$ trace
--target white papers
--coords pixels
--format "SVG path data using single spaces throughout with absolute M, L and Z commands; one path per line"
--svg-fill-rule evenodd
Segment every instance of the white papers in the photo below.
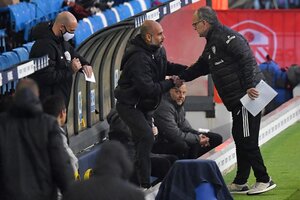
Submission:
M 95 77 L 93 71 L 91 77 L 90 78 L 88 77 L 87 76 L 85 72 L 83 70 L 83 72 L 85 76 L 85 80 L 91 82 L 96 83 Z
M 277 92 L 265 82 L 262 79 L 256 87 L 257 91 L 258 89 L 259 94 L 258 98 L 257 98 L 253 100 L 249 98 L 248 94 L 247 94 L 243 97 L 240 100 L 243 106 L 254 116 L 256 116 L 277 94 Z

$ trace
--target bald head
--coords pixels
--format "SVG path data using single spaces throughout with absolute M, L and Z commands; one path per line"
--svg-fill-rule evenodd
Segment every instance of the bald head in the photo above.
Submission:
M 71 13 L 67 11 L 66 11 L 59 13 L 57 16 L 52 29 L 55 35 L 57 36 L 61 36 L 63 32 L 64 33 L 67 32 L 74 33 L 77 27 L 77 20 L 75 16 Z
M 153 20 L 145 20 L 142 25 L 140 29 L 140 32 L 141 36 L 146 43 L 150 45 L 161 46 L 163 42 L 165 37 L 163 33 L 163 29 L 161 25 L 157 22 Z

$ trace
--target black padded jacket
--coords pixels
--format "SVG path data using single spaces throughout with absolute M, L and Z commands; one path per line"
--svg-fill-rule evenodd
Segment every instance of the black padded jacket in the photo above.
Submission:
M 257 65 L 255 58 L 247 41 L 242 35 L 231 29 L 221 24 L 216 24 L 211 27 L 206 38 L 207 42 L 203 52 L 197 61 L 180 76 L 180 77 L 186 81 L 190 81 L 202 75 L 211 74 L 215 85 L 222 100 L 227 109 L 231 111 L 239 105 L 240 105 L 240 100 L 246 93 L 247 89 L 254 87 L 263 77 L 263 76 Z
M 126 48 L 125 53 L 122 59 L 121 66 L 122 73 L 118 82 L 118 86 L 115 90 L 115 96 L 120 103 L 138 107 L 144 110 L 154 110 L 160 102 L 161 96 L 164 93 L 174 86 L 173 82 L 170 80 L 165 80 L 166 75 L 176 75 L 183 71 L 186 67 L 186 66 L 169 62 L 167 59 L 165 49 L 154 46 L 147 45 L 139 34 L 134 39 L 130 41 Z

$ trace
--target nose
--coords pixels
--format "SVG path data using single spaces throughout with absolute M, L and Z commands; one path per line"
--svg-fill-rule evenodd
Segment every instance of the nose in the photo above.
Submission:
M 166 38 L 164 34 L 162 34 L 162 39 L 164 40 Z

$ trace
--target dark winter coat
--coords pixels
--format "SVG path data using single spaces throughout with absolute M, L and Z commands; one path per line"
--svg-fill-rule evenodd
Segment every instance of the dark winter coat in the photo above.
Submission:
M 263 78 L 263 76 L 258 67 L 255 58 L 247 41 L 242 35 L 227 27 L 220 24 L 217 24 L 212 26 L 208 33 L 206 38 L 207 42 L 203 52 L 195 64 L 194 64 L 180 77 L 188 82 L 202 75 L 212 74 L 211 75 L 217 90 L 224 104 L 229 111 L 231 111 L 240 104 L 240 100 L 246 93 L 247 89 L 255 87 L 258 82 Z
M 37 97 L 29 90 L 23 89 L 18 92 L 14 97 L 14 101 L 10 110 L 6 113 L 0 114 L 0 200 L 57 200 L 57 187 L 64 193 L 74 179 L 72 168 L 70 164 L 69 157 L 64 149 L 58 125 L 56 119 L 49 115 L 43 113 L 41 104 Z
M 32 32 L 32 36 L 35 41 L 30 53 L 30 58 L 34 58 L 41 57 L 47 55 L 49 56 L 49 66 L 43 69 L 36 72 L 32 75 L 30 77 L 36 81 L 40 89 L 40 99 L 43 101 L 47 96 L 56 94 L 64 97 L 65 102 L 67 108 L 70 99 L 73 77 L 73 72 L 71 66 L 71 60 L 74 58 L 79 58 L 82 65 L 88 64 L 88 62 L 76 52 L 74 48 L 68 42 L 64 41 L 62 37 L 56 37 L 52 31 L 52 25 L 48 23 L 41 23 L 34 28 Z
M 165 49 L 154 46 L 147 45 L 140 35 L 137 35 L 128 45 L 122 59 L 121 66 L 122 73 L 118 82 L 118 86 L 115 90 L 115 96 L 120 103 L 135 106 L 144 110 L 154 110 L 159 104 L 162 94 L 174 86 L 173 82 L 170 80 L 165 80 L 166 75 L 176 75 L 183 71 L 187 67 L 182 65 L 172 63 L 167 60 Z
M 171 143 L 175 142 L 179 142 L 183 140 L 189 144 L 199 144 L 199 134 L 200 134 L 197 130 L 193 129 L 189 123 L 185 118 L 185 113 L 183 105 L 179 106 L 170 96 L 169 93 L 164 95 L 160 104 L 154 113 L 154 118 L 155 124 L 159 130 L 158 139 L 171 142 Z

